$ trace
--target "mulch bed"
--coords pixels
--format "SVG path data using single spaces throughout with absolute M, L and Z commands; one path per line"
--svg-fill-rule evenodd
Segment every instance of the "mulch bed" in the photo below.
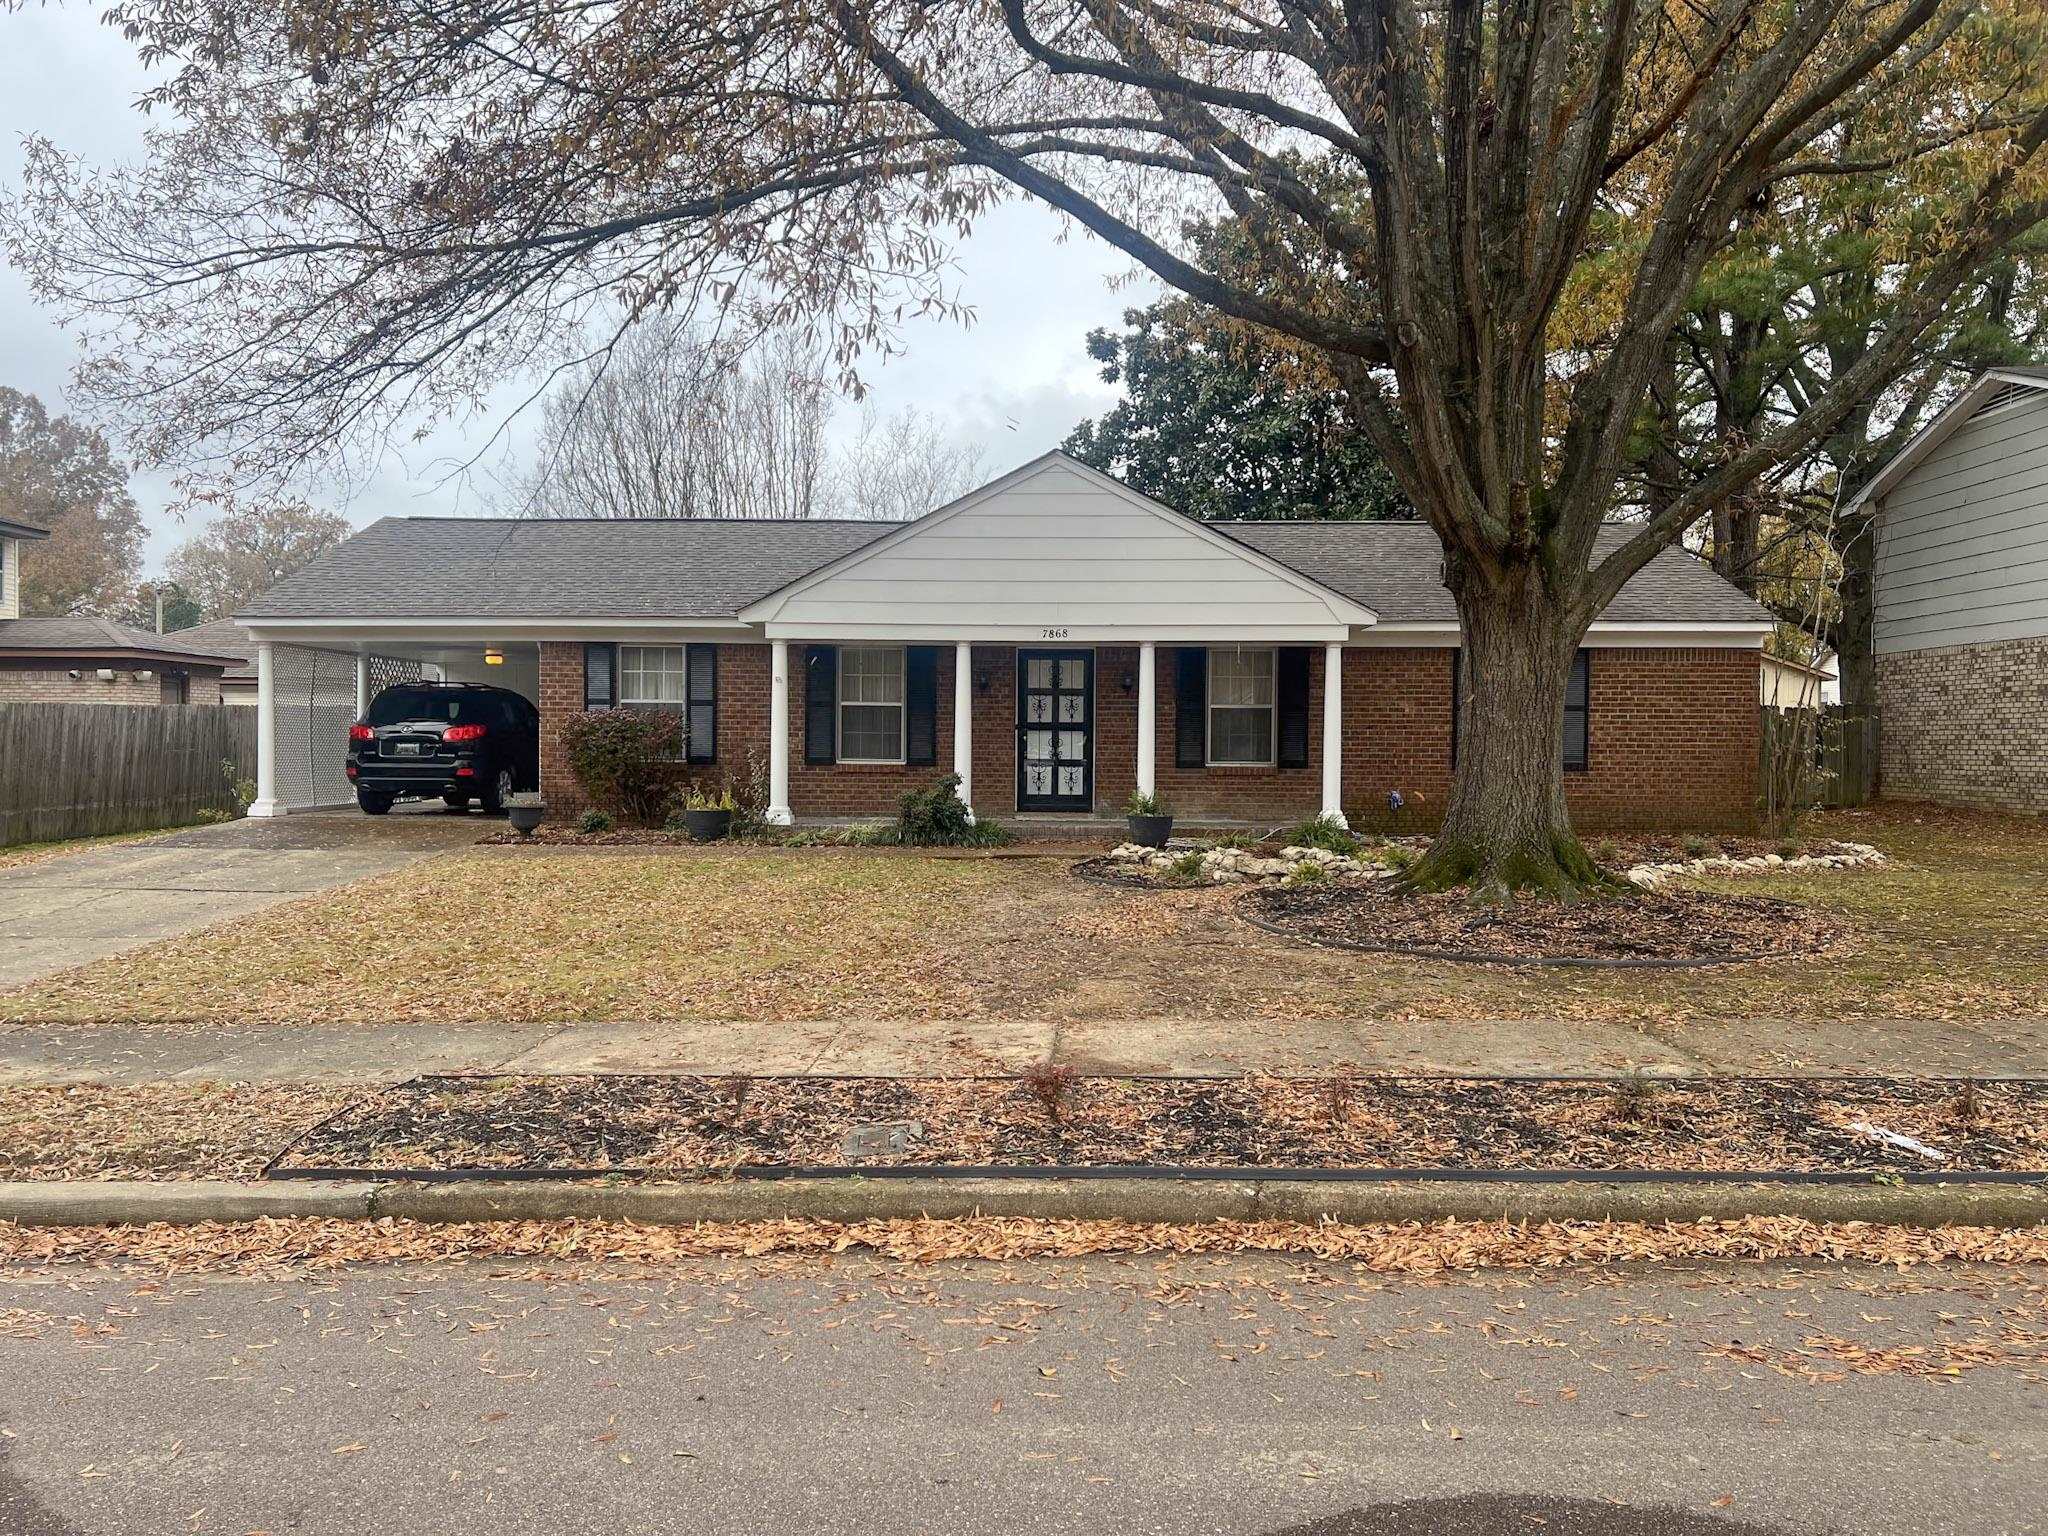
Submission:
M 1314 943 L 1457 960 L 1604 965 L 1699 965 L 1803 956 L 1817 953 L 1843 937 L 1843 925 L 1824 913 L 1782 900 L 1689 891 L 1593 896 L 1571 901 L 1527 898 L 1510 903 L 1479 904 L 1461 892 L 1399 892 L 1374 882 L 1342 881 L 1323 886 L 1255 888 L 1243 897 L 1245 915 L 1269 930 Z
M 657 1075 L 506 1078 L 426 1077 L 377 1093 L 316 1126 L 280 1156 L 272 1175 L 421 1170 L 631 1172 L 673 1176 L 798 1167 L 1095 1167 L 1143 1165 L 1223 1169 L 1689 1170 L 1723 1172 L 2048 1171 L 2048 1081 L 1957 1082 L 1784 1079 L 1607 1082 L 1342 1076 L 1308 1079 L 1067 1078 L 1042 1073 L 1025 1079 L 715 1078 Z M 1854 1129 L 1859 1120 L 1922 1141 L 1943 1154 L 1941 1162 Z M 915 1127 L 891 1144 L 890 1127 Z

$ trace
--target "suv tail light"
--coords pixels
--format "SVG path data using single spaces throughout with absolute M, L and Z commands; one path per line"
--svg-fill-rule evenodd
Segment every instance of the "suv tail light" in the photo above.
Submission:
M 351 742 L 362 742 L 374 740 L 374 732 L 372 727 L 364 724 L 353 724 L 349 727 L 348 738 Z
M 486 736 L 486 727 L 481 724 L 459 724 L 450 726 L 443 734 L 443 742 L 448 743 L 460 743 L 478 741 Z

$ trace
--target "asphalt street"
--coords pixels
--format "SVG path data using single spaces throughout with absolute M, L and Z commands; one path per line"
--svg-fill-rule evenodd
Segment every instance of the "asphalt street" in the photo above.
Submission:
M 1910 1272 L 1781 1266 L 1601 1270 L 1396 1282 L 1342 1266 L 1268 1258 L 1145 1258 L 910 1266 L 853 1256 L 693 1263 L 664 1270 L 430 1265 L 346 1269 L 284 1280 L 69 1267 L 0 1276 L 0 1531 L 10 1536 L 145 1536 L 149 1533 L 989 1532 L 1243 1533 L 1247 1536 L 1897 1536 L 2048 1531 L 2048 1273 L 1961 1268 Z

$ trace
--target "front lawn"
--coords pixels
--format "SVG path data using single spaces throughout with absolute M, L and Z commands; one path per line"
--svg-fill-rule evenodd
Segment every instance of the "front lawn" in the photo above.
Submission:
M 728 1019 L 1052 1019 L 1075 1022 L 1149 1018 L 1448 1020 L 1573 1017 L 1631 1024 L 1652 1035 L 1701 1020 L 1990 1019 L 2048 1016 L 2048 930 L 2038 906 L 2048 883 L 2048 824 L 1902 807 L 1817 818 L 1811 833 L 1875 843 L 1895 860 L 1882 870 L 1819 870 L 1706 883 L 1709 889 L 1806 902 L 1834 916 L 1848 936 L 1819 956 L 1698 971 L 1597 972 L 1491 967 L 1309 948 L 1251 927 L 1236 916 L 1243 889 L 1119 890 L 1072 878 L 1066 858 L 941 858 L 891 851 L 738 849 L 638 854 L 463 852 L 0 993 L 0 1021 L 334 1022 Z

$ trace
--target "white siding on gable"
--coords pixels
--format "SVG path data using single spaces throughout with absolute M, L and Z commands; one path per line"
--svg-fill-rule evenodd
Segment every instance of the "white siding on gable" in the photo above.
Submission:
M 1884 496 L 1878 527 L 1874 638 L 1879 655 L 1984 642 L 2048 636 L 2048 390 L 2031 390 L 2028 395 L 1980 412 L 1956 430 Z
M 1007 639 L 1052 643 L 1148 638 L 1340 639 L 1371 616 L 1246 550 L 1057 461 L 910 529 L 887 546 L 855 555 L 844 567 L 757 606 L 771 634 L 820 638 Z
M 0 538 L 0 620 L 20 618 L 20 576 L 19 571 L 21 540 Z

